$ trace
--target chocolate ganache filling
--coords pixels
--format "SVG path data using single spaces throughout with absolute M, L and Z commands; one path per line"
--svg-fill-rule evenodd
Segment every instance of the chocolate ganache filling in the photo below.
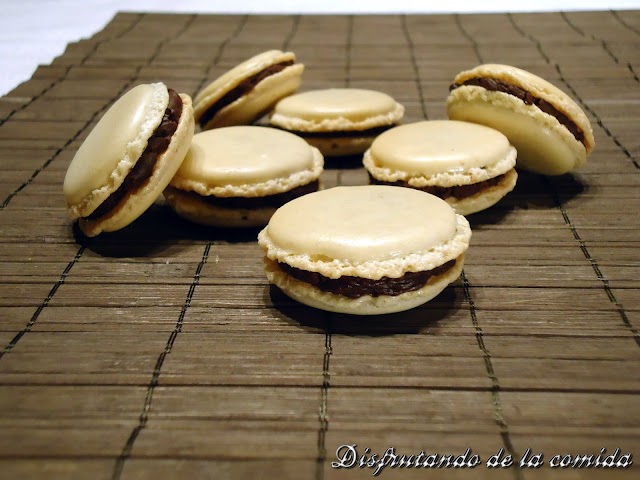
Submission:
M 324 131 L 320 132 L 316 132 L 293 130 L 286 130 L 301 137 L 308 138 L 334 138 L 338 137 L 343 138 L 354 137 L 374 137 L 395 126 L 395 124 L 387 125 L 361 130 Z
M 290 60 L 269 66 L 257 73 L 239 83 L 236 87 L 229 91 L 204 112 L 198 121 L 201 127 L 204 128 L 208 122 L 212 120 L 215 115 L 221 110 L 252 90 L 257 84 L 269 76 L 277 73 L 294 64 L 294 60 Z
M 156 129 L 148 141 L 147 146 L 134 166 L 129 172 L 120 186 L 86 218 L 92 220 L 96 219 L 105 215 L 115 208 L 127 194 L 135 192 L 151 177 L 158 159 L 167 149 L 170 143 L 171 139 L 177 128 L 182 112 L 183 105 L 182 100 L 177 92 L 169 88 L 169 102 L 159 126 Z
M 239 209 L 277 208 L 298 197 L 317 191 L 319 187 L 319 181 L 315 180 L 307 184 L 297 187 L 285 192 L 259 197 L 228 197 L 204 196 L 194 192 L 180 191 L 186 195 L 191 196 L 207 203 L 213 206 L 222 208 Z
M 374 184 L 400 186 L 418 189 L 437 196 L 440 198 L 445 199 L 452 197 L 460 199 L 472 196 L 485 189 L 500 183 L 506 174 L 502 174 L 481 182 L 471 184 L 448 187 L 433 186 L 415 187 L 411 186 L 405 181 L 387 182 L 376 179 L 369 173 L 370 183 Z
M 554 117 L 564 126 L 569 130 L 576 139 L 586 147 L 584 133 L 580 127 L 567 116 L 550 103 L 543 99 L 537 97 L 520 87 L 498 79 L 482 77 L 475 77 L 465 81 L 461 84 L 451 84 L 450 91 L 454 90 L 462 86 L 479 86 L 491 91 L 496 91 L 506 93 L 514 96 L 518 98 L 528 105 L 535 105 L 544 112 Z
M 298 269 L 287 264 L 278 262 L 279 266 L 283 272 L 301 281 L 308 283 L 322 291 L 340 295 L 353 299 L 368 295 L 375 297 L 383 295 L 396 296 L 418 290 L 425 286 L 432 277 L 440 275 L 453 268 L 456 263 L 455 259 L 428 271 L 408 272 L 398 278 L 383 277 L 377 280 L 352 276 L 343 276 L 336 279 L 332 279 L 324 276 L 319 273 Z

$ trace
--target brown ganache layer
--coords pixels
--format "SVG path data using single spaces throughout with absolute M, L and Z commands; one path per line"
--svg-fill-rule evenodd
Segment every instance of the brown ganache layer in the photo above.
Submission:
M 324 276 L 319 273 L 298 269 L 285 263 L 277 262 L 283 272 L 301 281 L 308 283 L 322 291 L 340 295 L 353 299 L 368 295 L 375 297 L 383 295 L 396 296 L 418 290 L 426 285 L 430 278 L 440 275 L 454 267 L 457 260 L 453 259 L 429 271 L 407 272 L 402 276 L 398 278 L 383 277 L 377 280 L 353 276 L 343 276 L 336 279 L 332 279 Z
M 305 138 L 334 138 L 338 137 L 342 138 L 355 137 L 374 137 L 396 126 L 395 124 L 391 124 L 363 130 L 349 130 L 313 132 L 307 131 L 291 130 L 285 129 L 289 132 Z
M 106 200 L 99 205 L 97 209 L 85 218 L 93 220 L 105 215 L 115 208 L 128 193 L 133 193 L 143 185 L 151 176 L 159 157 L 166 151 L 177 128 L 182 113 L 183 101 L 175 90 L 168 88 L 169 102 L 160 124 L 149 139 L 145 149 L 118 189 L 109 195 Z
M 298 197 L 317 191 L 319 187 L 319 181 L 316 180 L 309 183 L 281 193 L 259 197 L 229 197 L 203 196 L 191 191 L 189 192 L 180 190 L 183 194 L 191 196 L 207 203 L 213 206 L 224 208 L 236 209 L 255 209 L 271 207 L 277 208 Z
M 277 73 L 294 64 L 294 60 L 290 60 L 269 66 L 257 73 L 241 82 L 234 88 L 228 92 L 219 99 L 204 112 L 198 121 L 199 124 L 203 129 L 209 121 L 221 110 L 252 90 L 257 84 L 269 76 Z
M 426 192 L 437 196 L 442 199 L 446 199 L 452 197 L 460 199 L 472 196 L 486 188 L 499 184 L 505 176 L 507 174 L 503 174 L 481 182 L 465 185 L 449 187 L 430 186 L 418 187 L 410 186 L 406 181 L 387 182 L 376 179 L 370 174 L 369 175 L 370 183 L 374 184 L 399 186 L 412 188 Z
M 564 126 L 569 130 L 576 139 L 586 147 L 584 133 L 580 127 L 576 124 L 566 115 L 558 110 L 555 106 L 543 99 L 537 97 L 520 87 L 498 79 L 483 77 L 475 77 L 465 81 L 461 84 L 451 84 L 450 91 L 454 90 L 462 86 L 479 86 L 491 91 L 497 91 L 509 94 L 518 98 L 528 105 L 535 105 L 544 112 L 554 117 Z

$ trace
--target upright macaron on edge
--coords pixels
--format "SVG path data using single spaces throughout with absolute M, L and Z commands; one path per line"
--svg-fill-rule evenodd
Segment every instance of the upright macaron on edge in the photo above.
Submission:
M 190 95 L 175 92 L 162 83 L 138 85 L 121 96 L 105 113 L 80 146 L 66 172 L 63 189 L 69 215 L 72 220 L 78 219 L 81 230 L 89 237 L 123 228 L 136 219 L 150 207 L 171 179 L 179 167 L 189 146 L 194 130 L 193 112 Z
M 194 98 L 194 113 L 196 121 L 203 130 L 228 126 L 250 124 L 266 113 L 281 99 L 294 93 L 300 86 L 305 65 L 296 62 L 296 55 L 292 52 L 283 52 L 279 50 L 269 50 L 249 58 L 223 74 L 203 88 Z
M 499 130 L 505 134 L 519 151 L 518 166 L 539 173 L 550 175 L 560 175 L 578 168 L 585 163 L 595 144 L 593 133 L 589 120 L 580 107 L 564 92 L 549 82 L 529 72 L 509 65 L 485 64 L 460 73 L 455 77 L 447 102 L 447 111 L 449 118 L 483 124 Z

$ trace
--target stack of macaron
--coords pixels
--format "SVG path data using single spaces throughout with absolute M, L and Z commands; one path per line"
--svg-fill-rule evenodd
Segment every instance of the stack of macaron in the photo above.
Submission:
M 547 175 L 561 175 L 581 166 L 595 145 L 589 119 L 570 97 L 550 83 L 526 71 L 506 65 L 482 65 L 456 75 L 447 100 L 448 120 L 428 120 L 401 125 L 405 107 L 383 92 L 353 88 L 332 88 L 298 93 L 304 68 L 291 52 L 271 50 L 248 59 L 204 87 L 193 99 L 160 83 L 138 85 L 119 98 L 103 116 L 75 154 L 65 177 L 64 191 L 68 212 L 88 237 L 124 228 L 138 217 L 162 194 L 175 213 L 198 224 L 220 227 L 263 227 L 258 236 L 268 280 L 296 301 L 328 311 L 370 315 L 403 311 L 427 302 L 459 277 L 472 234 L 465 216 L 489 208 L 514 189 L 517 179 L 516 167 Z M 322 189 L 320 182 L 326 156 L 361 155 L 371 185 Z M 267 113 L 269 125 L 255 125 Z
M 460 214 L 468 215 L 485 209 L 495 204 L 515 187 L 517 176 L 515 167 L 548 175 L 559 175 L 567 173 L 584 164 L 595 143 L 589 120 L 577 104 L 566 94 L 545 80 L 526 71 L 507 65 L 487 64 L 462 72 L 455 77 L 447 101 L 448 120 L 426 121 L 396 127 L 381 134 L 364 155 L 363 163 L 369 174 L 371 183 L 396 185 L 424 190 L 445 199 Z
M 180 215 L 198 223 L 223 227 L 264 226 L 277 207 L 298 196 L 317 190 L 324 163 L 322 154 L 299 137 L 286 131 L 256 126 L 247 126 L 267 112 L 282 98 L 295 92 L 299 87 L 304 66 L 297 63 L 293 53 L 274 50 L 256 55 L 221 76 L 203 89 L 192 102 L 190 95 L 177 93 L 162 83 L 138 85 L 119 98 L 103 116 L 77 152 L 68 169 L 64 184 L 64 193 L 70 218 L 79 220 L 80 230 L 89 237 L 123 228 L 140 216 L 163 192 L 168 204 Z M 195 122 L 203 131 L 195 134 Z

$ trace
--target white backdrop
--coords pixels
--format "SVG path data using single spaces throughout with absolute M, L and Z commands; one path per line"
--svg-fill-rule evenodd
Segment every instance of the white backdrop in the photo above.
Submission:
M 581 10 L 640 9 L 640 0 L 605 1 L 601 0 L 540 0 L 516 2 L 512 1 L 480 0 L 435 1 L 423 0 L 319 0 L 303 2 L 292 0 L 146 0 L 142 1 L 108 0 L 79 1 L 63 0 L 1 0 L 0 5 L 0 90 L 0 95 L 7 93 L 19 83 L 29 78 L 38 64 L 47 64 L 56 56 L 61 54 L 68 43 L 90 36 L 104 26 L 117 11 L 230 13 L 456 13 Z

